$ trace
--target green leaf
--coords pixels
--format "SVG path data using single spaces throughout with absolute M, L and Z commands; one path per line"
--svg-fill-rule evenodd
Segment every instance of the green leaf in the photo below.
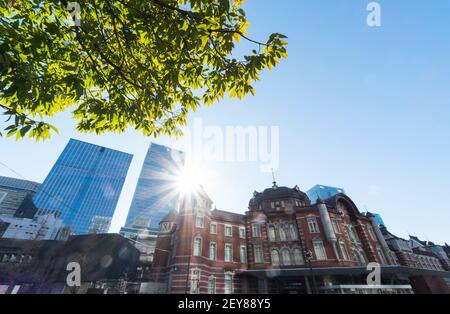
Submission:
M 240 41 L 248 40 L 240 34 L 246 34 L 249 23 L 242 8 L 243 0 L 221 0 L 167 1 L 155 1 L 127 0 L 125 5 L 120 1 L 87 0 L 81 2 L 81 27 L 72 27 L 67 23 L 70 16 L 65 6 L 59 1 L 26 0 L 14 1 L 12 5 L 0 5 L 0 52 L 0 102 L 3 113 L 9 120 L 3 127 L 7 137 L 15 135 L 18 139 L 26 135 L 37 140 L 46 140 L 59 131 L 45 121 L 60 113 L 71 110 L 79 132 L 123 132 L 131 127 L 149 136 L 169 135 L 180 136 L 180 126 L 185 124 L 190 113 L 203 105 L 211 105 L 222 100 L 225 95 L 242 99 L 249 94 L 256 94 L 252 85 L 260 76 L 260 71 L 271 69 L 287 56 L 285 36 L 278 33 L 271 34 L 266 45 L 261 46 L 251 41 L 248 54 L 237 60 L 234 53 Z

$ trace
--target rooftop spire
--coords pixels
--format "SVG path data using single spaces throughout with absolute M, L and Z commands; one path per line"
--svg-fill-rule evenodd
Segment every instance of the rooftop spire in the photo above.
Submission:
M 272 184 L 273 182 L 273 189 L 277 189 L 278 187 L 276 182 L 274 173 L 273 168 L 271 168 L 273 181 Z

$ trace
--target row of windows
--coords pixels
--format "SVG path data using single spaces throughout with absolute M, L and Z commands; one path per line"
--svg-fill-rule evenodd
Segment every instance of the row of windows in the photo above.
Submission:
M 286 207 L 286 203 L 290 204 L 292 202 L 288 201 L 271 201 L 270 203 L 270 207 L 271 209 L 275 209 L 278 211 Z M 305 202 L 301 200 L 295 199 L 293 202 L 294 205 L 298 207 L 302 207 L 306 206 L 306 202 Z M 261 210 L 263 209 L 263 203 L 259 204 L 258 209 Z
M 311 233 L 320 233 L 320 232 L 316 217 L 308 217 L 307 220 L 309 231 Z M 346 228 L 349 235 L 351 241 L 355 243 L 360 243 L 359 239 L 352 225 L 346 225 Z M 340 234 L 341 230 L 338 221 L 335 219 L 331 219 L 332 226 L 333 230 L 336 234 Z M 375 233 L 373 227 L 370 225 L 366 225 L 368 232 L 369 235 L 372 241 L 377 241 Z
M 292 224 L 280 224 L 276 225 L 269 225 L 268 229 L 268 233 L 269 241 L 280 241 L 297 240 L 298 238 L 297 228 Z
M 419 254 L 414 254 L 414 258 L 417 262 L 415 263 L 418 268 L 430 269 L 439 270 L 443 270 L 442 266 L 438 259 L 430 257 L 418 255 Z
M 233 245 L 227 242 L 224 247 L 224 262 L 233 262 Z M 194 240 L 194 245 L 193 256 L 202 256 L 202 238 L 197 236 Z M 209 247 L 209 260 L 217 260 L 217 244 L 218 243 L 211 241 Z M 240 245 L 240 263 L 247 263 L 247 253 L 245 245 Z
M 194 269 L 191 274 L 190 287 L 190 293 L 193 294 L 197 294 L 200 292 L 200 288 L 199 284 L 201 276 L 201 271 L 198 269 Z M 225 273 L 224 278 L 224 294 L 229 294 L 233 293 L 233 275 L 230 273 Z M 216 294 L 216 280 L 215 276 L 212 276 L 208 277 L 208 294 Z
M 269 225 L 268 229 L 268 233 L 269 241 L 281 241 L 296 240 L 298 239 L 297 228 L 292 224 L 283 224 L 279 225 Z M 307 220 L 309 231 L 311 233 L 320 233 L 319 225 L 318 225 L 316 217 L 308 217 Z M 350 240 L 353 244 L 360 244 L 360 241 L 357 235 L 353 226 L 349 224 L 350 225 L 346 225 L 346 229 L 349 236 Z M 252 237 L 258 238 L 262 236 L 261 228 L 261 224 L 254 223 L 256 224 L 252 224 Z M 340 234 L 341 230 L 338 223 L 336 219 L 331 219 L 332 226 L 335 233 Z M 367 225 L 368 230 L 369 234 L 373 241 L 376 241 L 375 233 L 371 225 Z M 225 236 L 232 236 L 231 226 L 225 226 Z M 245 238 L 245 228 L 240 227 L 239 232 L 241 238 Z M 212 223 L 211 228 L 212 228 L 211 233 L 217 232 L 217 226 L 213 227 L 214 226 Z
M 327 254 L 324 246 L 322 240 L 313 240 L 313 246 L 317 261 L 318 260 L 327 260 Z M 358 247 L 352 247 L 353 258 L 357 260 L 360 265 L 367 265 L 367 259 L 364 252 L 362 248 Z M 345 242 L 341 240 L 339 243 L 340 257 L 345 261 L 350 261 L 350 256 Z M 383 264 L 385 264 L 384 259 L 382 259 Z
M 280 251 L 276 249 L 272 249 L 271 252 L 271 261 L 273 266 L 284 265 L 284 266 L 293 265 L 303 265 L 304 263 L 303 255 L 300 248 L 294 248 L 292 251 L 287 248 L 284 248 L 280 250 Z
M 30 255 L 25 255 L 23 254 L 19 255 L 12 253 L 3 253 L 5 254 L 0 254 L 0 262 L 5 263 L 16 263 L 29 262 L 32 260 L 32 256 Z
M 292 251 L 287 248 L 282 248 L 281 250 L 275 249 L 271 249 L 271 261 L 273 266 L 286 265 L 303 265 L 304 261 L 302 253 L 300 248 L 294 248 Z M 328 259 L 325 247 L 322 240 L 312 240 L 316 260 L 322 261 Z M 353 257 L 357 260 L 360 265 L 367 265 L 367 259 L 362 248 L 358 247 L 353 247 L 352 249 Z M 233 245 L 227 242 L 224 247 L 224 262 L 233 262 Z M 262 245 L 254 245 L 254 263 L 263 263 L 264 261 Z M 202 256 L 202 237 L 196 237 L 194 241 L 194 247 L 193 256 Z M 350 258 L 345 241 L 339 241 L 339 246 L 341 257 L 344 261 L 349 261 Z M 211 240 L 209 247 L 209 260 L 217 260 L 217 243 L 212 241 Z M 239 252 L 239 260 L 242 264 L 247 262 L 247 251 L 245 245 L 241 245 Z M 382 264 L 387 264 L 385 256 L 380 247 L 377 247 L 377 252 Z
M 268 230 L 268 236 L 270 241 L 278 241 L 297 240 L 298 238 L 297 228 L 292 224 L 283 224 L 279 225 L 269 225 Z M 307 220 L 308 228 L 310 233 L 320 233 L 319 226 L 316 217 L 309 217 Z M 361 243 L 352 225 L 346 225 L 346 230 L 352 243 L 358 244 Z M 262 237 L 261 224 L 252 224 L 252 237 Z M 196 215 L 196 228 L 204 228 L 204 215 Z M 331 219 L 333 229 L 335 233 L 340 234 L 341 230 L 339 224 L 336 219 Z M 224 235 L 228 237 L 232 236 L 232 225 L 225 225 L 224 231 Z M 377 241 L 372 225 L 367 225 L 369 235 L 373 241 Z M 210 234 L 217 234 L 217 223 L 210 223 Z M 246 234 L 245 227 L 239 227 L 239 238 L 245 239 Z
M 316 217 L 308 217 L 307 220 L 308 228 L 310 233 L 320 233 L 320 229 L 319 228 Z M 335 219 L 331 219 L 332 227 L 334 232 L 338 234 L 342 233 L 341 232 L 339 224 L 337 220 Z
M 281 224 L 279 225 L 269 225 L 268 230 L 268 236 L 270 241 L 277 241 L 298 240 L 297 228 L 292 224 Z M 352 225 L 346 225 L 346 230 L 353 247 L 352 251 L 355 258 L 361 265 L 365 265 L 367 260 L 363 251 L 360 247 L 360 241 Z M 322 240 L 313 240 L 313 247 L 317 260 L 327 260 L 327 255 Z M 310 233 L 320 233 L 316 217 L 308 217 L 307 222 Z M 345 241 L 339 241 L 339 247 L 342 259 L 346 261 L 351 260 L 346 246 Z M 255 244 L 254 249 L 255 263 L 263 263 L 263 255 L 261 246 Z M 233 250 L 231 244 L 225 244 L 225 249 L 224 260 L 229 262 L 233 261 Z M 295 257 L 297 253 L 297 261 L 298 257 L 301 252 L 293 252 L 293 258 L 286 258 L 292 255 L 289 251 L 284 253 L 286 257 L 281 260 L 283 265 L 290 265 L 292 260 L 296 261 Z M 194 248 L 194 256 L 201 256 L 202 239 L 199 237 L 195 239 Z M 252 237 L 262 237 L 261 224 L 252 224 Z M 209 256 L 211 260 L 216 260 L 217 256 L 216 247 L 216 242 L 211 242 Z M 382 264 L 388 264 L 381 248 L 377 247 L 377 253 Z M 240 252 L 240 262 L 246 263 L 246 251 L 245 246 L 241 246 Z M 340 234 L 340 228 L 338 222 L 332 218 L 332 225 L 335 232 Z M 232 236 L 232 225 L 225 225 L 225 236 Z M 376 238 L 372 226 L 367 225 L 369 235 L 375 241 Z M 196 227 L 203 227 L 203 216 L 197 216 Z M 275 266 L 280 264 L 280 259 L 271 254 L 272 262 Z M 217 223 L 211 224 L 211 233 L 217 233 Z M 240 226 L 240 237 L 245 239 L 245 228 Z
M 234 262 L 233 253 L 233 245 L 230 243 L 226 243 L 224 247 L 224 262 Z M 194 240 L 193 256 L 202 256 L 202 238 L 197 236 Z M 264 262 L 262 246 L 260 245 L 254 245 L 254 251 L 255 263 L 262 263 Z M 217 260 L 217 243 L 211 241 L 209 248 L 209 260 Z M 245 245 L 240 245 L 239 254 L 239 260 L 242 264 L 247 262 L 247 250 Z
M 204 228 L 204 216 L 202 215 L 196 215 L 195 226 L 198 228 Z M 232 230 L 233 226 L 231 225 L 225 224 L 224 231 L 224 236 L 228 237 L 232 237 Z M 210 226 L 210 234 L 217 234 L 218 232 L 217 223 L 211 223 Z M 245 231 L 245 227 L 239 227 L 239 237 L 243 239 L 245 239 L 246 235 Z
M 276 266 L 281 265 L 300 265 L 304 264 L 303 256 L 300 248 L 295 248 L 291 251 L 284 247 L 281 251 L 281 260 L 278 249 L 271 249 L 271 257 L 272 265 Z M 322 240 L 313 240 L 313 247 L 316 258 L 316 260 L 327 260 L 327 254 Z M 341 258 L 346 261 L 350 261 L 350 257 L 346 245 L 344 241 L 340 241 L 339 246 L 341 254 Z M 354 254 L 358 261 L 363 264 L 366 264 L 365 256 L 361 249 L 355 249 Z

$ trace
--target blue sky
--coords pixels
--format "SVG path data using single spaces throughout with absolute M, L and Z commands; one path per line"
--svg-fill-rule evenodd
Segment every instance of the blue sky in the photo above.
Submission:
M 382 24 L 380 28 L 369 28 L 366 23 L 368 1 L 360 0 L 294 0 L 288 1 L 248 0 L 245 7 L 251 26 L 249 30 L 251 38 L 263 40 L 272 32 L 281 32 L 289 37 L 289 57 L 271 72 L 265 72 L 255 85 L 256 95 L 242 100 L 225 100 L 211 107 L 198 110 L 190 119 L 200 118 L 206 126 L 280 126 L 280 165 L 276 172 L 277 184 L 291 186 L 297 184 L 305 191 L 317 183 L 343 187 L 361 210 L 375 211 L 381 214 L 389 229 L 400 236 L 412 234 L 437 243 L 450 242 L 448 197 L 450 190 L 450 2 L 413 0 L 379 1 L 382 8 Z M 84 135 L 76 132 L 69 114 L 63 114 L 54 120 L 61 134 L 42 144 L 27 140 L 0 139 L 0 160 L 30 180 L 42 182 L 70 137 L 132 153 L 134 157 L 110 231 L 118 231 L 125 221 L 142 162 L 151 139 L 131 130 L 121 135 Z M 261 190 L 271 185 L 271 174 L 261 172 L 258 162 L 208 162 L 201 164 L 213 173 L 204 186 L 218 208 L 243 213 L 254 190 Z M 159 138 L 154 142 L 175 146 L 173 139 Z M 0 175 L 15 175 L 0 165 Z M 239 50 L 254 48 L 245 44 Z

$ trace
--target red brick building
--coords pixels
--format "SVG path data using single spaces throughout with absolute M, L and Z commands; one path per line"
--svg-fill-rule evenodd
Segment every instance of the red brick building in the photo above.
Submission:
M 212 209 L 212 202 L 203 190 L 182 200 L 179 211 L 172 211 L 161 222 L 153 263 L 152 280 L 156 285 L 163 286 L 166 293 L 339 293 L 366 289 L 368 271 L 365 266 L 372 261 L 381 265 L 382 275 L 376 289 L 391 293 L 411 293 L 408 277 L 398 275 L 396 255 L 391 251 L 371 214 L 363 215 L 349 197 L 344 194 L 339 194 L 325 200 L 319 199 L 312 204 L 307 195 L 298 188 L 278 187 L 274 181 L 272 187 L 260 192 L 255 192 L 244 215 Z

